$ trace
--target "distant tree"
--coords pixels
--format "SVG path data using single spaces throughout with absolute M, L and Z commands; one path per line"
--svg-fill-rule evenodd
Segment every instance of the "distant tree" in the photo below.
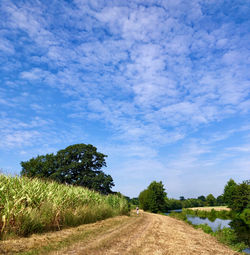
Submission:
M 226 204 L 229 205 L 233 203 L 233 195 L 234 191 L 237 186 L 237 185 L 233 179 L 230 179 L 227 183 L 225 187 L 224 188 L 223 199 Z
M 165 200 L 166 211 L 167 210 L 172 210 L 181 209 L 183 206 L 182 202 L 179 200 L 171 198 L 170 199 L 166 197 Z
M 224 199 L 223 195 L 219 195 L 216 199 L 216 204 L 219 205 L 224 205 Z
M 198 197 L 198 199 L 204 202 L 206 201 L 206 200 L 205 196 L 202 195 Z
M 139 206 L 139 199 L 137 197 L 135 198 L 130 199 L 130 203 L 133 205 Z
M 139 205 L 143 210 L 148 211 L 150 210 L 150 202 L 151 198 L 149 197 L 152 196 L 148 193 L 150 193 L 148 189 L 143 190 L 141 193 L 140 191 L 139 198 Z
M 209 206 L 214 206 L 216 204 L 216 200 L 214 196 L 211 194 L 210 194 L 206 197 L 206 201 Z
M 158 182 L 154 181 L 148 186 L 148 188 L 140 193 L 139 198 L 140 208 L 141 206 L 143 210 L 147 210 L 155 213 L 161 211 L 162 213 L 165 209 L 165 198 L 167 194 L 166 193 L 163 185 L 162 182 Z
M 184 196 L 180 196 L 180 201 L 184 201 L 185 200 Z
M 62 150 L 58 151 L 56 155 L 52 154 L 48 154 L 40 156 L 31 159 L 25 162 L 21 162 L 22 170 L 21 175 L 29 177 L 48 178 L 57 181 L 57 182 L 75 185 L 82 186 L 98 191 L 104 194 L 112 193 L 111 189 L 114 185 L 112 177 L 110 175 L 106 175 L 101 169 L 102 167 L 106 167 L 105 157 L 107 156 L 99 152 L 97 152 L 97 148 L 92 145 L 80 144 L 75 144 L 68 147 Z

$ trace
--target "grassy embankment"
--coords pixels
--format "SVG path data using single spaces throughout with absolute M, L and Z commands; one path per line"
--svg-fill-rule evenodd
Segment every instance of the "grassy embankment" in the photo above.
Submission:
M 113 195 L 105 196 L 93 191 L 81 187 L 69 186 L 48 181 L 44 181 L 37 179 L 30 179 L 23 177 L 8 177 L 0 174 L 0 240 L 18 236 L 27 236 L 34 233 L 40 233 L 48 231 L 59 230 L 66 227 L 70 227 L 93 222 L 111 217 L 128 213 L 128 205 L 126 199 Z
M 238 240 L 237 233 L 233 230 L 235 229 L 227 228 L 220 228 L 214 232 L 211 227 L 206 224 L 194 225 L 187 219 L 187 214 L 192 215 L 200 217 L 208 218 L 208 219 L 212 218 L 231 219 L 234 217 L 234 213 L 230 210 L 221 210 L 221 208 L 217 211 L 215 207 L 211 208 L 200 208 L 193 208 L 185 209 L 180 213 L 173 212 L 168 215 L 171 216 L 171 217 L 182 220 L 193 226 L 194 228 L 198 229 L 202 229 L 204 232 L 213 236 L 220 242 L 227 245 L 233 249 L 233 250 L 240 251 L 248 247 L 244 242 Z

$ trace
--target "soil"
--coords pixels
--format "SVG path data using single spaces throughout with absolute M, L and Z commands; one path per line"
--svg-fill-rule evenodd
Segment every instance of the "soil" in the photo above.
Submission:
M 184 222 L 167 216 L 142 212 L 138 216 L 134 213 L 130 216 L 121 216 L 91 224 L 83 225 L 79 227 L 41 235 L 34 235 L 28 238 L 21 238 L 17 240 L 0 241 L 0 254 L 17 254 L 20 252 L 27 252 L 26 254 L 32 254 L 28 252 L 35 251 L 33 254 L 68 255 L 105 255 L 114 255 L 112 254 L 123 255 L 127 254 L 136 255 L 179 255 L 183 254 L 188 255 L 208 254 L 215 255 L 228 255 L 239 254 L 220 243 L 213 237 L 200 230 L 195 229 L 191 226 Z

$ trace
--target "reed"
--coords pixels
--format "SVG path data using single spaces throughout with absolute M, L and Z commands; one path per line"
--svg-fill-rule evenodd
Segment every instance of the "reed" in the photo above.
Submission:
M 67 227 L 93 222 L 107 218 L 128 213 L 128 204 L 125 198 L 114 195 L 102 195 L 96 192 L 80 187 L 66 185 L 55 182 L 38 179 L 31 179 L 24 177 L 11 177 L 0 174 L 0 239 L 5 239 L 11 236 L 27 236 L 33 233 L 39 233 L 47 231 L 58 230 Z

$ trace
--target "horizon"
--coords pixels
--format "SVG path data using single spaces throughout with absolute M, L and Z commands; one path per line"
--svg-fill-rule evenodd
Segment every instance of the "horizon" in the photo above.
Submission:
M 19 175 L 21 168 L 20 163 L 38 155 L 53 153 L 70 145 L 81 143 L 94 145 L 98 151 L 107 155 L 107 167 L 102 170 L 112 176 L 115 185 L 113 190 L 130 197 L 136 197 L 153 181 L 162 181 L 169 198 L 206 196 L 211 193 L 216 197 L 222 194 L 225 184 L 232 178 L 237 184 L 249 179 L 250 165 L 250 3 L 243 1 L 182 1 L 92 1 L 79 0 L 65 1 L 11 1 L 3 0 L 0 4 L 0 64 L 0 136 L 0 169 L 11 175 Z

